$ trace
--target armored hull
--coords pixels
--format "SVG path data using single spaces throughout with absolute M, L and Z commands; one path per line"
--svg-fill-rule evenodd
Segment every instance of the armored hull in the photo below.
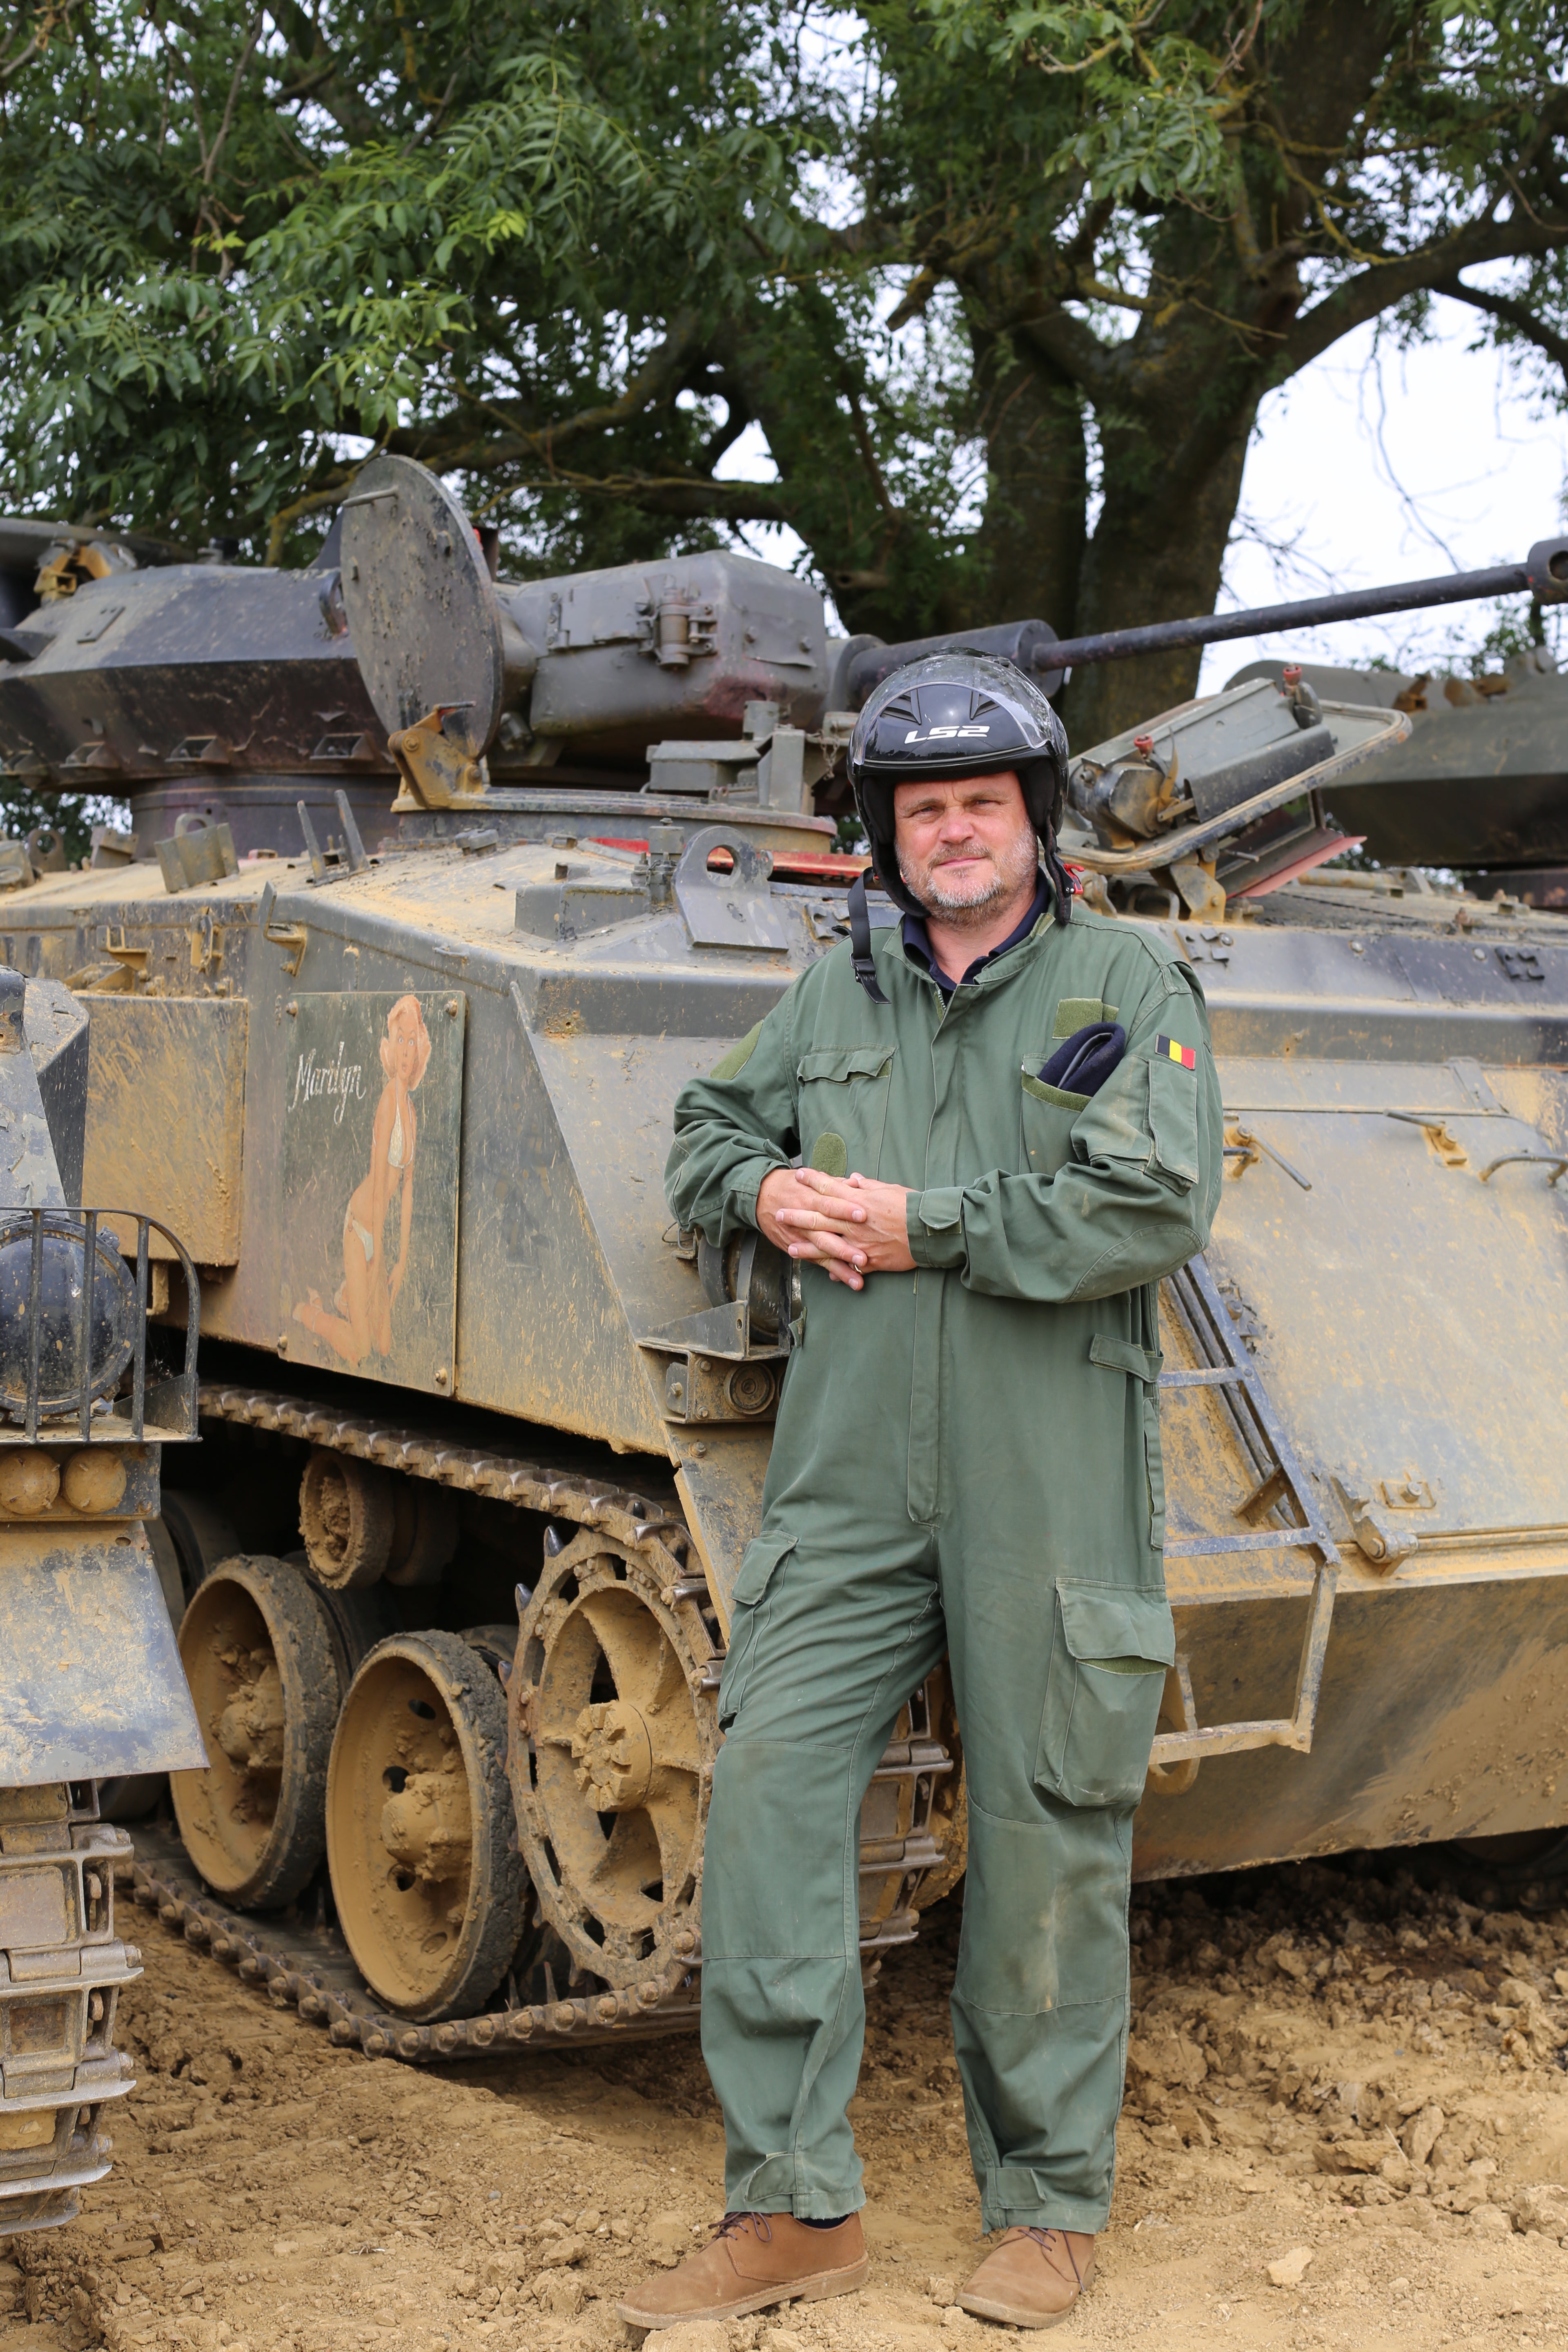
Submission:
M 340 2039 L 414 2059 L 691 2024 L 700 1982 L 702 1843 L 731 1587 L 759 1507 L 794 1309 L 784 1268 L 761 1246 L 721 1253 L 671 1225 L 661 1186 L 674 1098 L 847 934 L 845 862 L 828 842 L 840 727 L 825 667 L 795 706 L 747 704 L 732 731 L 657 744 L 632 786 L 503 782 L 489 763 L 508 711 L 542 715 L 506 611 L 476 562 L 427 662 L 403 593 L 346 604 L 365 688 L 401 779 L 395 831 L 327 853 L 238 858 L 204 878 L 145 860 L 30 881 L 0 906 L 5 961 L 71 985 L 92 1026 L 84 1181 L 104 1199 L 132 1190 L 184 1236 L 200 1276 L 205 1444 L 163 1515 L 194 1593 L 181 1639 L 213 1765 L 174 1780 L 179 1838 L 149 1838 L 139 1889 L 190 1936 L 291 1996 Z M 1269 684 L 1173 714 L 1083 760 L 1079 854 L 1120 920 L 1152 925 L 1204 979 L 1226 1110 L 1226 1176 L 1211 1249 L 1163 1289 L 1166 1564 L 1179 1640 L 1134 1846 L 1141 1874 L 1175 1874 L 1361 1846 L 1554 1832 L 1568 1815 L 1557 1729 L 1568 1695 L 1568 1503 L 1554 1338 L 1566 1307 L 1561 1176 L 1568 1166 L 1568 946 L 1550 915 L 1399 877 L 1323 872 L 1322 824 L 1289 807 L 1405 716 Z M 963 1869 L 962 1738 L 941 1673 L 912 1696 L 862 1818 L 862 1929 L 869 1964 Z M 403 577 L 470 557 L 434 489 L 393 474 L 417 537 Z M 652 643 L 708 661 L 697 603 L 654 599 Z M 1253 828 L 1284 812 L 1310 845 L 1266 866 Z M 390 579 L 373 533 L 343 562 Z M 165 1314 L 179 1318 L 189 1286 L 171 1259 Z

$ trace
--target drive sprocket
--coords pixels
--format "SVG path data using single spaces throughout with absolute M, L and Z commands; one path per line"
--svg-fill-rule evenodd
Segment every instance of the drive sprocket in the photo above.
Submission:
M 668 1554 L 647 1559 L 592 1529 L 549 1556 L 521 1626 L 516 1664 L 510 1681 L 510 1772 L 522 1853 L 538 1891 L 541 1907 L 578 1968 L 652 2004 L 699 1948 L 701 1849 L 720 1736 L 715 1700 L 717 1644 L 692 1584 L 662 1582 Z

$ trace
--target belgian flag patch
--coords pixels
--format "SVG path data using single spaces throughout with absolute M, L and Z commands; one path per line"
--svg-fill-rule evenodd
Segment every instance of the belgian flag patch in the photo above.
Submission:
M 1188 1070 L 1196 1070 L 1196 1049 L 1167 1036 L 1158 1035 L 1155 1041 L 1155 1055 L 1159 1058 L 1166 1058 Z

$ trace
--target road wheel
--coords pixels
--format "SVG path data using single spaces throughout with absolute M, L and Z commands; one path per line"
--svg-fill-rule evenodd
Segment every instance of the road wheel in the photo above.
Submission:
M 235 1520 L 204 1496 L 163 1486 L 161 1498 L 161 1521 L 167 1541 L 172 1543 L 185 1601 L 216 1565 L 244 1551 Z M 160 1576 L 165 1575 L 160 1560 Z
M 324 1600 L 296 1568 L 272 1557 L 238 1555 L 211 1570 L 193 1596 L 180 1632 L 179 1648 L 210 1760 L 209 1770 L 175 1773 L 170 1779 L 176 1820 L 190 1859 L 213 1890 L 241 1907 L 267 1908 L 285 1906 L 302 1890 L 321 1859 L 325 1843 L 323 1812 L 326 1769 L 341 1689 Z
M 427 1632 L 394 1635 L 366 1656 L 344 1701 L 328 1769 L 327 1853 L 339 1923 L 358 1967 L 380 2000 L 404 2016 L 424 2023 L 478 2012 L 503 1976 L 522 1935 L 528 1875 L 513 1847 L 513 1819 L 505 1770 L 507 1738 L 505 1699 L 489 1664 L 454 1633 Z
M 322 1602 L 329 1627 L 340 1691 L 346 1692 L 366 1654 L 380 1643 L 403 1629 L 395 1599 L 384 1582 L 366 1589 L 330 1589 L 317 1585 L 303 1551 L 290 1556 L 290 1564 L 298 1566 Z
M 1434 1860 L 1441 1859 L 1468 1898 L 1488 1910 L 1510 1908 L 1536 1915 L 1560 1906 L 1568 1894 L 1568 1832 L 1560 1827 L 1464 1839 L 1429 1849 L 1424 1858 L 1429 1870 Z
M 397 1518 L 396 1481 L 386 1470 L 329 1449 L 314 1448 L 301 1479 L 299 1523 L 313 1576 L 321 1586 L 336 1590 L 361 1590 L 380 1580 L 391 1556 Z
M 118 1824 L 144 1820 L 156 1810 L 169 1781 L 165 1773 L 113 1777 L 98 1782 L 100 1819 Z
M 459 1534 L 460 1498 L 456 1492 L 423 1479 L 401 1475 L 394 1480 L 395 1520 L 384 1574 L 387 1583 L 401 1587 L 437 1585 L 456 1551 Z

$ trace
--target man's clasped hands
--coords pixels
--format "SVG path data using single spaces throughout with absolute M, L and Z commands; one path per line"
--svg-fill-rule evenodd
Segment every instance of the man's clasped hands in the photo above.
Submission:
M 853 1173 L 841 1179 L 810 1167 L 774 1170 L 763 1180 L 757 1195 L 757 1223 L 764 1236 L 794 1258 L 823 1265 L 831 1278 L 858 1291 L 868 1273 L 908 1271 L 913 1267 L 907 1230 L 909 1189 Z

